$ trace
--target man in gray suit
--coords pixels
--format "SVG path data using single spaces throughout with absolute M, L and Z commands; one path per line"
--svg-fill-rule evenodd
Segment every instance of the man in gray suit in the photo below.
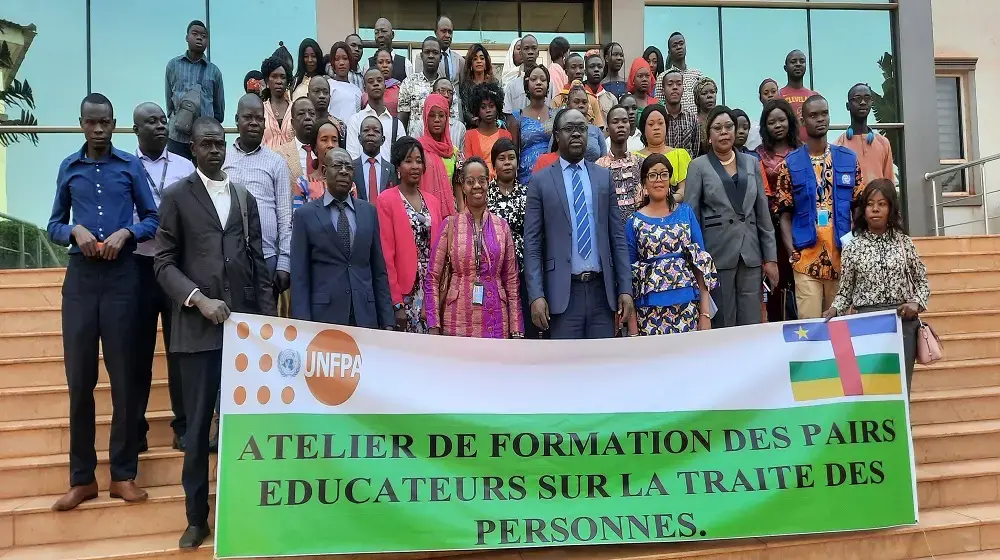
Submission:
M 160 205 L 160 227 L 156 232 L 157 252 L 154 265 L 157 281 L 174 302 L 170 348 L 181 372 L 184 404 L 188 424 L 183 468 L 181 478 L 186 497 L 187 528 L 179 542 L 180 549 L 197 548 L 209 534 L 209 433 L 221 381 L 223 325 L 232 311 L 275 316 L 276 310 L 273 287 L 263 256 L 260 220 L 256 200 L 242 186 L 231 182 L 222 170 L 227 146 L 223 126 L 212 117 L 199 117 L 192 126 L 191 150 L 196 159 L 196 172 L 165 190 Z
M 391 185 L 397 183 L 395 167 L 381 155 L 381 148 L 385 140 L 381 119 L 370 115 L 362 120 L 358 137 L 362 148 L 362 155 L 353 161 L 354 168 L 353 179 L 357 192 L 358 198 L 374 205 L 379 194 Z
M 762 272 L 766 275 L 772 287 L 777 285 L 776 242 L 759 161 L 751 156 L 733 150 L 735 135 L 735 120 L 727 107 L 719 106 L 708 117 L 711 148 L 707 154 L 697 158 L 689 165 L 683 200 L 694 209 L 703 233 L 705 248 L 711 255 L 718 271 L 719 287 L 711 293 L 718 310 L 712 322 L 714 328 L 761 323 Z M 733 168 L 737 179 L 733 181 Z
M 551 329 L 552 339 L 583 339 L 612 337 L 618 325 L 630 318 L 634 310 L 631 271 L 622 215 L 619 210 L 609 171 L 583 160 L 587 142 L 587 120 L 578 110 L 562 110 L 555 116 L 554 133 L 558 135 L 560 161 L 533 174 L 527 193 L 524 234 L 525 274 L 533 324 L 543 330 Z
M 292 318 L 335 324 L 392 330 L 395 323 L 386 267 L 381 248 L 379 228 L 375 207 L 362 199 L 350 197 L 353 163 L 346 149 L 334 148 L 326 153 L 322 167 L 327 189 L 324 197 L 307 203 L 297 211 L 293 227 L 291 255 L 292 281 Z

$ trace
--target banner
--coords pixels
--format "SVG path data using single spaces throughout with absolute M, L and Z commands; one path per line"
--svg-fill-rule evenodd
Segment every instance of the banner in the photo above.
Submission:
M 691 541 L 871 529 L 917 522 L 916 486 L 898 318 L 891 312 L 833 320 L 769 324 L 670 336 L 578 341 L 484 340 L 367 330 L 235 313 L 226 325 L 221 394 L 222 425 L 216 516 L 216 554 L 221 557 L 480 549 Z

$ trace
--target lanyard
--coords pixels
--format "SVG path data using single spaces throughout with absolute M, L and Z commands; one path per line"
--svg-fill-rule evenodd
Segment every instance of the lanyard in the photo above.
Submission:
M 470 213 L 469 218 L 474 231 L 474 249 L 475 263 L 476 281 L 479 282 L 481 271 L 481 263 L 482 245 L 483 241 L 482 237 L 483 233 L 483 228 L 478 227 Z M 486 215 L 483 218 L 485 224 Z
M 162 191 L 164 187 L 165 180 L 169 163 L 169 159 L 167 157 L 163 167 L 159 187 L 157 187 L 145 166 L 143 166 L 144 171 L 148 181 L 156 193 L 159 198 L 162 194 Z

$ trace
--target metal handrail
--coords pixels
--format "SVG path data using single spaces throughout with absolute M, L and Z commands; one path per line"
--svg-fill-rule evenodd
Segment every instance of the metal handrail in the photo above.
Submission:
M 988 195 L 991 194 L 986 183 L 985 165 L 993 161 L 1000 160 L 1000 153 L 968 162 L 952 165 L 936 171 L 926 173 L 923 178 L 931 182 L 932 203 L 934 214 L 935 235 L 942 235 L 944 228 L 976 223 L 978 220 L 969 221 L 941 226 L 940 222 L 939 209 L 961 202 L 965 202 L 971 198 L 978 198 L 982 201 L 984 233 L 989 235 L 990 231 L 989 225 L 990 215 L 988 203 Z M 959 199 L 945 200 L 939 203 L 938 200 L 937 183 L 936 179 L 942 176 L 953 174 L 974 167 L 980 167 L 981 187 L 981 193 Z
M 0 220 L 5 220 L 13 222 L 20 226 L 19 239 L 20 248 L 0 248 L 18 252 L 18 265 L 21 269 L 25 268 L 26 258 L 29 254 L 25 245 L 25 228 L 30 228 L 40 233 L 36 236 L 37 244 L 37 263 L 38 267 L 42 267 L 44 263 L 43 246 L 47 255 L 51 259 L 51 263 L 56 267 L 60 266 L 60 261 L 50 243 L 43 239 L 42 231 L 34 224 L 7 214 L 0 212 Z

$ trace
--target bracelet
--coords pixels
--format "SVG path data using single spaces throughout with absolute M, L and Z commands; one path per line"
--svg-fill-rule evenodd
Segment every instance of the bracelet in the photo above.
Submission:
M 711 319 L 711 316 L 707 313 L 700 313 L 700 316 L 703 317 Z

